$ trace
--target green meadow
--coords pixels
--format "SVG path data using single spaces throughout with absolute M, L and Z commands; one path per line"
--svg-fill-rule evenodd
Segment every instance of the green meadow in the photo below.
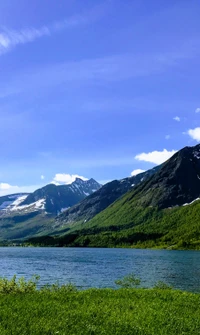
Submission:
M 173 335 L 194 334 L 198 335 L 200 332 L 200 295 L 171 289 L 161 284 L 152 289 L 136 288 L 104 289 L 91 289 L 79 291 L 71 285 L 59 287 L 55 285 L 38 290 L 33 282 L 26 283 L 22 280 L 16 286 L 15 280 L 11 281 L 1 280 L 0 291 L 0 335 L 7 335 L 88 335 Z

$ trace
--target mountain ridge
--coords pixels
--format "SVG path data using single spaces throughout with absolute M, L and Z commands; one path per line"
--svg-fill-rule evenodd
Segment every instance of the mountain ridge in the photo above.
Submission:
M 61 212 L 66 208 L 68 208 L 74 205 L 92 193 L 99 189 L 102 186 L 92 178 L 85 181 L 79 178 L 76 178 L 75 181 L 70 184 L 66 185 L 61 185 L 49 184 L 43 187 L 28 195 L 28 196 L 20 205 L 28 205 L 37 201 L 40 199 L 45 199 L 45 210 L 49 213 L 56 215 Z

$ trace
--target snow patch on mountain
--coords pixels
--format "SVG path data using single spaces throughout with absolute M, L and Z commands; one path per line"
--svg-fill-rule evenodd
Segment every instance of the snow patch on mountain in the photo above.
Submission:
M 193 154 L 195 158 L 200 159 L 200 151 L 194 151 Z
M 11 200 L 5 201 L 0 205 L 0 210 L 7 211 L 7 210 L 12 211 L 16 209 L 14 208 L 17 208 L 20 204 L 21 203 L 27 198 L 27 195 L 23 195 L 23 197 L 21 194 L 17 194 L 17 195 L 10 196 L 7 198 Z
M 17 208 L 20 204 L 21 203 L 27 198 L 27 195 L 22 195 L 24 196 L 20 196 L 17 198 L 16 199 L 12 204 L 10 208 L 8 208 L 8 209 L 13 211 L 17 209 Z
M 70 208 L 71 207 L 67 207 L 65 208 L 61 208 L 60 213 L 62 213 Z
M 0 206 L 0 210 L 4 210 L 13 203 L 11 202 L 13 201 L 7 201 L 3 202 Z
M 31 211 L 43 210 L 45 209 L 46 199 L 40 199 L 37 201 L 33 203 L 26 205 L 20 205 L 27 197 L 27 195 L 19 196 L 20 195 L 16 196 L 14 201 L 7 201 L 3 202 L 0 206 L 0 210 L 4 211 L 3 212 L 9 213 L 24 211 L 24 212 Z M 13 198 L 14 200 L 14 197 Z
M 30 212 L 41 211 L 47 212 L 51 214 L 57 215 L 57 213 L 61 213 L 91 194 L 101 187 L 101 185 L 92 179 L 85 181 L 78 178 L 71 184 L 69 185 L 64 185 L 56 186 L 51 184 L 47 185 L 40 189 L 39 189 L 32 193 L 28 194 L 23 193 L 19 194 L 12 194 L 4 197 L 0 197 L 0 216 L 12 216 L 16 213 L 21 214 Z
M 21 207 L 19 203 L 19 205 L 16 205 L 9 210 L 13 211 L 20 211 L 26 209 L 32 209 L 34 208 L 36 210 L 41 209 L 39 210 L 43 210 L 45 209 L 45 205 L 46 199 L 41 199 L 33 203 L 26 205 L 21 205 Z M 23 200 L 25 200 L 24 198 Z
M 200 198 L 196 198 L 196 199 L 189 203 L 182 204 L 184 205 L 182 206 L 187 206 L 192 204 L 197 201 L 200 200 Z

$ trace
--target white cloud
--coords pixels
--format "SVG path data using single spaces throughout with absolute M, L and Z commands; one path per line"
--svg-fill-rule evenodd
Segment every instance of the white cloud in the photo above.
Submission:
M 44 180 L 45 178 L 45 176 L 43 175 L 41 175 L 41 180 Z
M 135 176 L 143 172 L 145 172 L 145 170 L 139 169 L 135 169 L 137 170 L 133 170 L 131 173 L 131 176 Z
M 136 159 L 140 161 L 143 161 L 152 163 L 157 164 L 161 164 L 167 160 L 174 155 L 177 151 L 173 150 L 172 151 L 168 151 L 165 149 L 162 151 L 155 151 L 147 153 L 142 153 L 135 156 L 135 160 Z
M 0 183 L 0 190 L 7 190 L 11 188 L 13 187 L 9 184 L 7 183 Z
M 198 141 L 199 143 L 200 139 L 200 127 L 196 127 L 198 128 L 190 129 L 185 133 L 187 134 L 194 140 Z
M 171 138 L 171 136 L 170 135 L 166 135 L 165 138 L 167 140 Z
M 53 183 L 57 185 L 64 184 L 70 184 L 76 180 L 76 178 L 79 178 L 85 181 L 89 179 L 82 176 L 80 176 L 76 174 L 71 174 L 73 175 L 67 174 L 63 174 L 65 173 L 61 174 L 59 173 L 55 175 L 52 182 Z
M 200 108 L 196 108 L 195 113 L 200 113 Z
M 178 122 L 182 121 L 181 120 L 180 117 L 177 116 L 172 119 Z

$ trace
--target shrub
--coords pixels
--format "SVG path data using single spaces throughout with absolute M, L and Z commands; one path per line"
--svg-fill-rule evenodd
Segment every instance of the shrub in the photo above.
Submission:
M 51 285 L 48 284 L 42 287 L 41 290 L 41 291 L 52 292 L 57 292 L 57 291 L 65 293 L 63 292 L 75 292 L 77 291 L 77 287 L 74 284 L 70 283 L 65 284 L 61 285 L 60 286 L 58 282 L 55 283 Z
M 115 281 L 115 284 L 121 286 L 123 288 L 134 288 L 140 285 L 141 284 L 141 280 L 138 278 L 137 279 L 133 273 L 130 274 L 126 276 L 121 279 Z
M 12 279 L 2 278 L 0 278 L 0 293 L 4 294 L 7 293 L 17 293 L 32 292 L 36 291 L 37 287 L 37 284 L 40 278 L 39 276 L 35 275 L 32 276 L 30 280 L 26 281 L 23 276 L 17 280 L 16 275 L 14 275 Z
M 161 281 L 159 281 L 155 284 L 154 288 L 157 289 L 163 289 L 161 290 L 167 289 L 168 290 L 173 288 L 173 287 Z

